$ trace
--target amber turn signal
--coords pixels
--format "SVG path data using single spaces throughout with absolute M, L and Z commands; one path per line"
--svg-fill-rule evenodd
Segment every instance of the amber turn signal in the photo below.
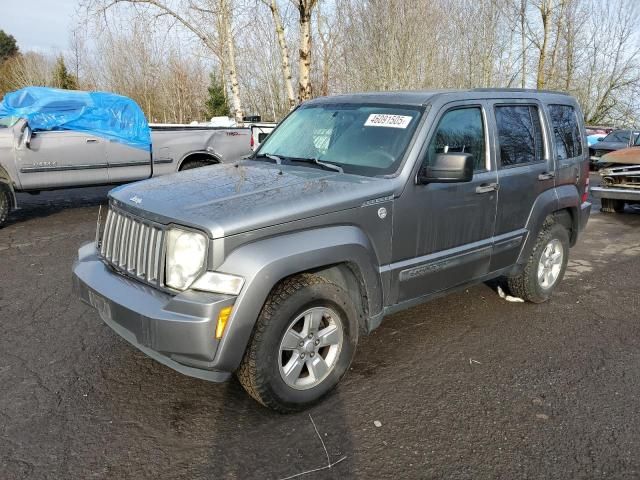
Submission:
M 233 306 L 228 306 L 220 310 L 217 322 L 215 337 L 217 340 L 221 339 L 230 316 L 232 311 Z

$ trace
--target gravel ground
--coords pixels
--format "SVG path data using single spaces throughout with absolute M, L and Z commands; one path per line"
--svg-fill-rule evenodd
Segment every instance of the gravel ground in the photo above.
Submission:
M 327 465 L 327 457 L 309 416 L 314 420 L 332 462 L 347 458 L 330 468 L 300 478 L 638 478 L 640 474 L 640 295 L 640 210 L 620 215 L 594 214 L 578 246 L 572 250 L 568 273 L 551 302 L 541 305 L 507 303 L 489 285 L 480 285 L 387 318 L 371 336 L 362 339 L 352 369 L 337 390 L 321 404 L 307 412 L 283 417 L 251 401 L 234 379 L 226 384 L 211 384 L 177 374 L 130 347 L 101 322 L 96 313 L 76 299 L 71 290 L 71 265 L 81 244 L 93 238 L 98 204 L 105 202 L 105 187 L 21 196 L 23 207 L 0 232 L 0 479 L 142 478 L 183 479 L 278 479 Z

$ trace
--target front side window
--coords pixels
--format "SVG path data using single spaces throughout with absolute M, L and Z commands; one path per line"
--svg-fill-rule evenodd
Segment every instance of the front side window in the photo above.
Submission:
M 544 161 L 544 151 L 541 125 L 537 106 L 528 105 L 511 105 L 509 106 L 496 106 L 495 111 L 500 151 L 500 163 L 503 168 Z
M 582 140 L 575 110 L 572 106 L 564 105 L 549 105 L 550 118 L 554 133 L 554 136 L 558 159 L 560 160 L 577 157 L 582 154 Z
M 400 106 L 383 106 L 364 104 L 316 104 L 301 107 L 288 116 L 264 141 L 255 156 L 274 155 L 279 157 L 285 162 L 293 162 L 297 159 L 313 159 L 334 164 L 343 168 L 345 172 L 363 175 L 387 175 L 395 172 L 400 163 L 419 122 L 422 110 L 418 107 Z
M 436 131 L 429 143 L 425 163 L 429 165 L 433 164 L 436 155 L 443 153 L 470 153 L 474 158 L 474 171 L 486 170 L 486 160 L 485 133 L 482 111 L 480 107 L 452 109 L 445 113 L 438 124 Z

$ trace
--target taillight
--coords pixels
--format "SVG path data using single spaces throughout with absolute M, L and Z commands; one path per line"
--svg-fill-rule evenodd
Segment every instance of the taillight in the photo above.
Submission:
M 255 143 L 254 140 L 253 134 L 250 134 L 250 147 L 253 149 Z

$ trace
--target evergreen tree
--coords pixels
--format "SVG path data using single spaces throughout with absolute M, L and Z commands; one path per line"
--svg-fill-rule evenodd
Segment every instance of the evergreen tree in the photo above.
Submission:
M 228 116 L 230 111 L 228 106 L 224 87 L 221 83 L 220 78 L 213 71 L 210 75 L 210 85 L 208 88 L 208 98 L 205 104 L 207 116 L 210 118 L 216 116 Z
M 13 36 L 6 33 L 0 29 L 0 65 L 5 60 L 19 53 L 19 50 L 15 39 Z
M 73 75 L 69 73 L 67 69 L 62 54 L 57 59 L 53 74 L 53 81 L 54 85 L 58 88 L 65 89 L 74 90 L 78 88 L 78 84 L 77 79 Z

